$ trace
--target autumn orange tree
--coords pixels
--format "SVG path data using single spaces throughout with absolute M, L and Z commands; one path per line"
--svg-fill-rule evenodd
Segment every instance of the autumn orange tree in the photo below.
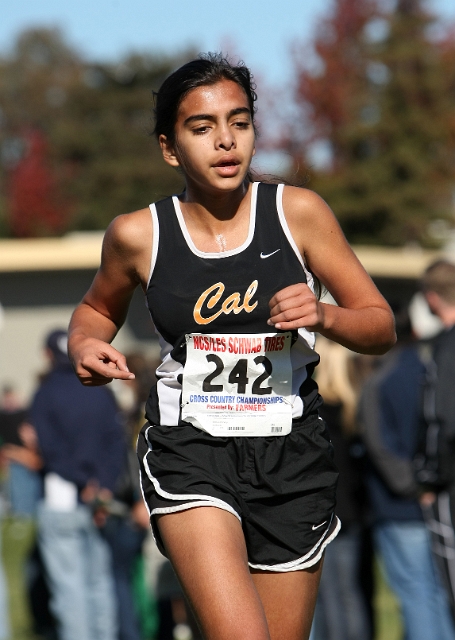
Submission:
M 455 76 L 447 70 L 454 58 L 455 42 L 450 34 L 438 41 L 429 31 L 435 19 L 425 9 L 423 0 L 398 0 L 392 10 L 382 0 L 334 0 L 332 13 L 320 23 L 314 43 L 315 58 L 309 64 L 302 48 L 295 51 L 297 76 L 296 101 L 300 107 L 302 136 L 298 139 L 285 138 L 284 147 L 292 153 L 301 175 L 309 172 L 309 186 L 326 198 L 335 211 L 349 240 L 353 242 L 391 245 L 418 244 L 425 246 L 438 244 L 438 233 L 452 224 L 454 138 Z M 326 166 L 317 166 L 317 156 L 310 154 L 323 142 L 329 150 Z

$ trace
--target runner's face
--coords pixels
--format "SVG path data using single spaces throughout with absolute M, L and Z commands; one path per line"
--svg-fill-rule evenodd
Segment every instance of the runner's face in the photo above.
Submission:
M 255 137 L 250 110 L 246 94 L 236 82 L 223 80 L 213 85 L 201 86 L 189 92 L 180 104 L 175 127 L 175 143 L 169 143 L 164 135 L 159 137 L 165 161 L 175 167 L 180 166 L 184 173 L 188 188 L 201 188 L 206 191 L 233 191 L 241 186 L 249 169 L 250 163 L 255 151 Z

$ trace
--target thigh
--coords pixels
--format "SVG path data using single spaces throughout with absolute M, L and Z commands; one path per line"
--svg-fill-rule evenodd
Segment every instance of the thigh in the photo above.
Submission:
M 240 521 L 230 513 L 222 509 L 211 507 L 197 507 L 184 511 L 158 516 L 158 527 L 167 552 L 195 614 L 206 640 L 270 640 L 263 606 L 249 570 L 245 543 Z
M 340 524 L 334 513 L 336 498 L 336 486 L 338 474 L 333 463 L 333 448 L 329 440 L 324 422 L 316 414 L 298 423 L 294 424 L 290 434 L 279 438 L 251 438 L 248 442 L 250 453 L 248 460 L 247 475 L 243 476 L 238 492 L 245 500 L 247 507 L 242 509 L 242 524 L 247 545 L 250 567 L 261 571 L 286 572 L 290 570 L 305 570 L 317 563 L 328 543 L 336 537 Z
M 307 640 L 310 633 L 322 568 L 323 560 L 308 569 L 281 573 L 258 571 L 253 571 L 253 579 L 265 611 L 271 640 Z

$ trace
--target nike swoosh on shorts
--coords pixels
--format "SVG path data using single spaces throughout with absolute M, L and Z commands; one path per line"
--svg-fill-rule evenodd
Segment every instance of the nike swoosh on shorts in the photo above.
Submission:
M 312 525 L 312 530 L 315 530 L 319 528 L 328 522 L 326 521 L 323 522 L 317 525 Z

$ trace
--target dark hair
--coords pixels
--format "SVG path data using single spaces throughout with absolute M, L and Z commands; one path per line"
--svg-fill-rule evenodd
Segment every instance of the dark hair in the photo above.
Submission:
M 424 292 L 431 291 L 436 293 L 446 302 L 451 305 L 455 304 L 455 264 L 448 260 L 442 259 L 438 259 L 427 267 L 421 279 L 421 287 Z
M 163 134 L 169 141 L 174 142 L 174 130 L 179 106 L 186 95 L 192 90 L 198 87 L 212 85 L 222 80 L 229 80 L 238 84 L 245 91 L 249 106 L 254 127 L 254 116 L 256 109 L 254 105 L 257 98 L 256 89 L 251 72 L 241 61 L 235 65 L 226 57 L 219 53 L 208 53 L 200 54 L 198 58 L 187 63 L 168 76 L 161 86 L 158 92 L 154 92 L 155 102 L 154 107 L 155 125 L 153 133 L 157 138 Z
M 48 334 L 45 340 L 45 346 L 51 353 L 54 364 L 68 364 L 70 363 L 67 351 L 68 345 L 68 332 L 64 329 L 55 329 Z

